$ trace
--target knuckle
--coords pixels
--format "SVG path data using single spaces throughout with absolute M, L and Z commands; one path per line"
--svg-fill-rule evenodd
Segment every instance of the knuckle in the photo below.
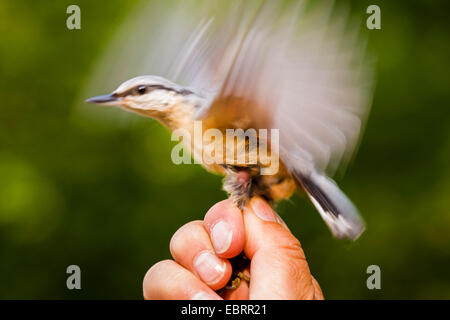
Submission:
M 300 241 L 295 237 L 291 234 L 284 233 L 284 235 L 278 238 L 278 246 L 289 255 L 290 255 L 294 258 L 304 260 L 305 258 L 303 250 Z
M 309 276 L 309 270 L 305 255 L 300 243 L 298 239 L 292 236 L 287 236 L 280 239 L 278 246 L 277 255 L 279 255 L 283 263 L 286 276 L 290 279 L 300 280 L 306 276 Z
M 299 280 L 304 277 L 305 273 L 305 268 L 304 261 L 300 260 L 288 260 L 288 261 L 285 266 L 285 272 L 289 279 Z

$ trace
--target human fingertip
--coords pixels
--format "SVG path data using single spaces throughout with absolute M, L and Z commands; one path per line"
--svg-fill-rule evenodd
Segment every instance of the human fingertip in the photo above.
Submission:
M 268 203 L 259 197 L 255 197 L 251 199 L 250 203 L 250 207 L 257 217 L 264 221 L 275 222 L 279 222 L 276 214 Z

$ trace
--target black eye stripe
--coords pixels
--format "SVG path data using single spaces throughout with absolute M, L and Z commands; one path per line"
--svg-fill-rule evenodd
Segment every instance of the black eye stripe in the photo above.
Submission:
M 123 97 L 132 95 L 135 96 L 149 93 L 154 90 L 163 90 L 175 92 L 182 95 L 188 95 L 194 93 L 189 90 L 185 89 L 177 90 L 173 88 L 167 87 L 166 87 L 162 85 L 154 84 L 156 85 L 138 85 L 122 93 L 116 94 L 114 94 L 118 97 Z

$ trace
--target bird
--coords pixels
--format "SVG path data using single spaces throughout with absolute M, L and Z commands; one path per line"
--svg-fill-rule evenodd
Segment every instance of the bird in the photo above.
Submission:
M 161 41 L 154 46 L 166 46 L 172 60 L 168 73 L 172 78 L 155 75 L 141 75 L 123 82 L 111 93 L 90 98 L 86 102 L 101 105 L 115 106 L 159 121 L 172 132 L 183 130 L 193 136 L 195 124 L 199 123 L 203 130 L 215 129 L 224 134 L 230 129 L 256 132 L 257 145 L 250 144 L 248 137 L 238 137 L 234 150 L 256 154 L 256 163 L 238 163 L 235 158 L 227 159 L 227 146 L 219 146 L 221 156 L 205 160 L 205 149 L 215 146 L 212 141 L 198 145 L 190 141 L 183 145 L 209 172 L 224 175 L 224 189 L 238 208 L 243 209 L 252 197 L 259 196 L 273 205 L 289 197 L 296 191 L 307 195 L 335 237 L 342 239 L 356 240 L 365 229 L 365 224 L 357 209 L 332 178 L 336 172 L 343 171 L 351 160 L 360 141 L 370 108 L 373 88 L 373 72 L 367 57 L 364 38 L 357 33 L 358 28 L 350 24 L 345 14 L 332 14 L 338 10 L 328 3 L 310 8 L 307 1 L 295 1 L 287 3 L 263 1 L 253 3 L 234 1 L 225 9 L 205 17 L 194 27 L 181 30 L 182 22 L 179 15 L 169 15 L 164 24 L 156 26 L 161 34 L 178 36 L 183 41 Z M 274 154 L 279 161 L 278 171 L 269 175 L 261 173 L 269 166 L 262 158 L 259 149 L 260 143 L 267 143 L 269 158 Z M 263 137 L 260 130 L 278 130 L 277 139 Z M 175 81 L 182 78 L 184 83 Z

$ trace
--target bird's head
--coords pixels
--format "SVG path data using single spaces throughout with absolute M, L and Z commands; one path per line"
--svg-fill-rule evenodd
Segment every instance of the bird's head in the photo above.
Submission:
M 192 102 L 196 99 L 195 95 L 192 91 L 175 84 L 164 78 L 156 76 L 141 76 L 131 79 L 123 83 L 114 91 L 110 94 L 92 97 L 86 100 L 86 102 L 101 105 L 114 106 L 118 106 L 130 111 L 138 113 L 142 115 L 153 117 L 164 122 L 165 119 L 175 113 L 175 109 L 187 113 L 188 109 L 192 108 Z

